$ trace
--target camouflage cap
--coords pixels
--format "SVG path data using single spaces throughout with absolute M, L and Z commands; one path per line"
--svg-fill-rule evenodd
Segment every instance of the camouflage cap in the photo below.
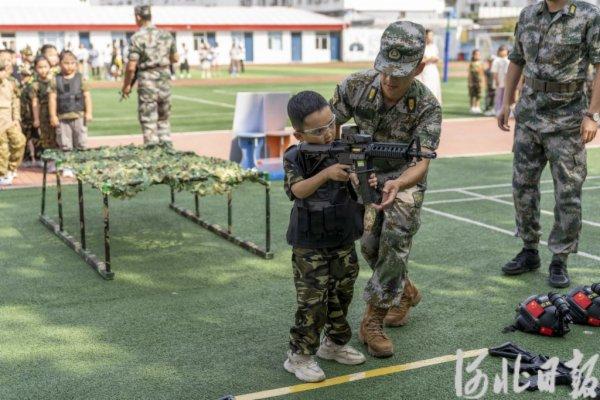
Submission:
M 31 47 L 28 45 L 19 52 L 24 56 L 32 56 L 33 54 Z
M 384 32 L 381 39 L 381 44 L 379 53 L 375 61 L 374 67 L 377 71 L 385 73 L 394 77 L 404 77 L 409 75 L 418 65 L 423 58 L 425 47 L 425 30 L 422 25 L 407 21 L 398 21 L 389 25 Z
M 144 18 L 150 18 L 151 16 L 151 6 L 149 5 L 139 5 L 134 7 L 134 14 Z

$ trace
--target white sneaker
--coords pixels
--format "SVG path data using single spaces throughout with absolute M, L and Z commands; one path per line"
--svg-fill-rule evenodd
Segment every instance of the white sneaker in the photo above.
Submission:
M 480 107 L 475 107 L 474 110 L 474 114 L 482 114 L 482 111 Z
M 17 171 L 9 171 L 7 175 L 7 176 L 11 178 L 11 180 L 17 177 L 18 175 Z
M 287 356 L 288 356 L 284 363 L 284 368 L 289 372 L 294 374 L 299 379 L 306 382 L 319 382 L 326 379 L 325 375 L 323 371 L 315 360 L 313 356 L 294 353 L 288 350 Z
M 0 178 L 0 186 L 7 186 L 12 185 L 13 179 L 13 178 L 7 175 L 7 176 Z
M 73 170 L 65 168 L 62 173 L 62 176 L 65 178 L 73 178 L 74 176 Z
M 340 345 L 336 344 L 326 337 L 324 337 L 316 354 L 320 358 L 328 360 L 333 360 L 339 363 L 349 365 L 356 365 L 364 363 L 366 360 L 365 356 L 360 352 L 354 348 L 348 345 Z

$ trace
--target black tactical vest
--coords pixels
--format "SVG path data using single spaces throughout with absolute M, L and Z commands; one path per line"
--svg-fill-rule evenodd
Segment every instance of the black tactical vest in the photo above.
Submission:
M 74 112 L 84 112 L 84 100 L 82 88 L 82 76 L 80 73 L 76 73 L 74 77 L 70 79 L 66 79 L 61 75 L 56 75 L 57 97 L 57 106 L 59 115 Z
M 303 199 L 295 199 L 291 214 L 287 234 L 287 243 L 295 247 L 308 248 L 318 248 L 337 247 L 350 244 L 361 237 L 363 230 L 363 222 L 364 210 L 362 205 L 356 202 L 357 197 L 350 182 L 341 182 L 329 180 L 315 191 L 311 196 Z M 306 174 L 303 178 L 307 179 L 333 164 L 337 161 L 329 158 L 324 160 L 314 168 L 314 160 L 305 160 L 295 147 L 286 152 L 285 157 L 295 164 L 301 165 Z

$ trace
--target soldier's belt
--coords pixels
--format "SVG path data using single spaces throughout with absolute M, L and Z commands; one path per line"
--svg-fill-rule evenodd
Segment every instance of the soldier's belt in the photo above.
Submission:
M 582 90 L 584 81 L 557 82 L 545 81 L 533 78 L 526 77 L 524 81 L 526 85 L 533 89 L 533 90 L 537 92 L 554 93 L 571 93 L 577 91 Z

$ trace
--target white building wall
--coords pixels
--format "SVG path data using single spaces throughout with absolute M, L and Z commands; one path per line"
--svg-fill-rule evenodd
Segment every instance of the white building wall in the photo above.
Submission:
M 358 61 L 374 61 L 379 51 L 381 37 L 385 28 L 383 27 L 349 27 L 343 31 L 342 38 L 343 47 L 342 51 L 343 61 L 351 62 Z M 362 51 L 356 51 L 357 44 L 362 45 Z M 353 51 L 351 51 L 351 47 L 353 47 Z
M 15 36 L 16 42 L 16 46 L 17 52 L 24 48 L 28 46 L 35 52 L 40 46 L 39 36 L 38 32 L 34 31 L 24 31 L 20 32 L 16 32 Z
M 328 45 L 328 49 L 316 49 L 316 31 L 303 31 L 302 34 L 302 62 L 313 63 L 327 62 L 331 61 L 331 52 L 330 48 L 331 44 L 329 40 Z M 290 61 L 291 59 L 291 53 L 290 55 Z M 329 35 L 329 32 L 326 33 Z

